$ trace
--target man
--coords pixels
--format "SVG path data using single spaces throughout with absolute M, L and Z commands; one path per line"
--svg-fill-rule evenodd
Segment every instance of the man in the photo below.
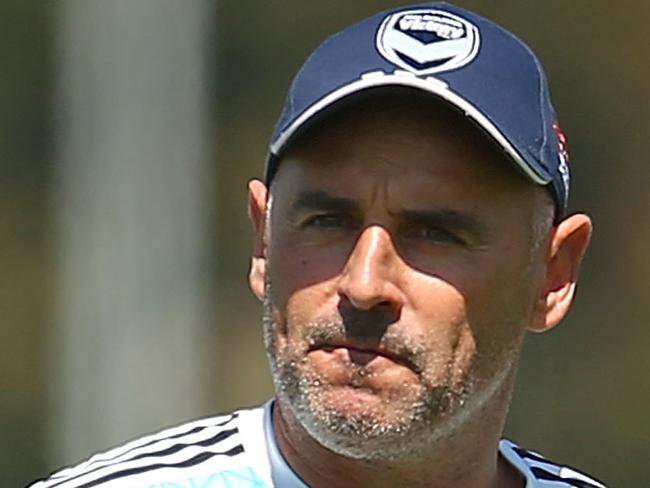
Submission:
M 599 482 L 501 439 L 525 331 L 549 330 L 561 321 L 572 303 L 579 266 L 590 239 L 591 223 L 587 215 L 566 215 L 569 181 L 565 139 L 557 123 L 541 65 L 528 48 L 508 32 L 474 14 L 446 4 L 428 4 L 380 13 L 335 35 L 318 48 L 296 76 L 272 143 L 265 182 L 254 180 L 249 184 L 249 213 L 257 235 L 250 275 L 251 288 L 263 303 L 264 334 L 277 396 L 263 407 L 196 421 L 136 440 L 57 473 L 34 487 L 323 487 L 603 487 Z

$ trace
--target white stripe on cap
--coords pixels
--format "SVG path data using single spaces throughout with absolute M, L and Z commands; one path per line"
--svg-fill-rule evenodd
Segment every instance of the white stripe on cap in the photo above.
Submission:
M 436 95 L 458 108 L 482 127 L 505 151 L 531 180 L 540 185 L 546 185 L 551 181 L 551 177 L 540 174 L 525 161 L 520 154 L 497 127 L 478 109 L 465 99 L 451 90 L 446 83 L 434 77 L 421 78 L 405 71 L 397 70 L 391 74 L 378 71 L 364 74 L 357 80 L 341 87 L 325 96 L 312 105 L 296 118 L 290 126 L 282 132 L 270 146 L 271 153 L 277 156 L 290 138 L 305 123 L 319 112 L 345 97 L 368 88 L 384 86 L 400 86 L 417 88 Z

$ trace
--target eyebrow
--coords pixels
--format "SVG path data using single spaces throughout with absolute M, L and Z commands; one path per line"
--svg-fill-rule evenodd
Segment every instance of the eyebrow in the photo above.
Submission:
M 335 197 L 323 191 L 306 191 L 300 193 L 292 204 L 291 209 L 291 213 L 298 213 L 311 210 L 329 210 L 345 212 L 359 211 L 359 203 L 347 198 Z

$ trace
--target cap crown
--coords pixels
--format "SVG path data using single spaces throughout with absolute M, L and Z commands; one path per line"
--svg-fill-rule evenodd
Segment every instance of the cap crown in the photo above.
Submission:
M 389 85 L 410 86 L 439 97 L 456 106 L 477 123 L 508 153 L 519 168 L 539 185 L 551 184 L 559 215 L 564 212 L 568 197 L 569 177 L 565 138 L 559 128 L 549 94 L 548 85 L 540 62 L 530 49 L 514 35 L 492 22 L 466 10 L 444 3 L 437 2 L 394 9 L 376 14 L 334 35 L 322 43 L 307 60 L 293 80 L 284 109 L 272 139 L 267 179 L 272 177 L 278 157 L 293 135 L 315 115 L 327 109 L 341 99 L 370 88 Z

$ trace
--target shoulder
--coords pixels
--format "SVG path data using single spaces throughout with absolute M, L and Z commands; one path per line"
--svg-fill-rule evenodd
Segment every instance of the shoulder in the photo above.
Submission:
M 500 441 L 499 452 L 527 478 L 526 488 L 532 487 L 537 488 L 606 488 L 603 483 L 571 467 L 548 460 L 538 453 L 523 448 L 508 440 L 504 439 Z
M 60 470 L 47 478 L 34 483 L 30 488 L 144 488 L 167 485 L 181 488 L 199 486 L 230 486 L 228 478 L 233 476 L 250 480 L 251 484 L 242 486 L 270 487 L 268 465 L 263 428 L 264 409 L 260 408 L 241 410 L 229 414 L 200 419 L 138 438 L 104 452 L 98 453 L 77 465 Z

